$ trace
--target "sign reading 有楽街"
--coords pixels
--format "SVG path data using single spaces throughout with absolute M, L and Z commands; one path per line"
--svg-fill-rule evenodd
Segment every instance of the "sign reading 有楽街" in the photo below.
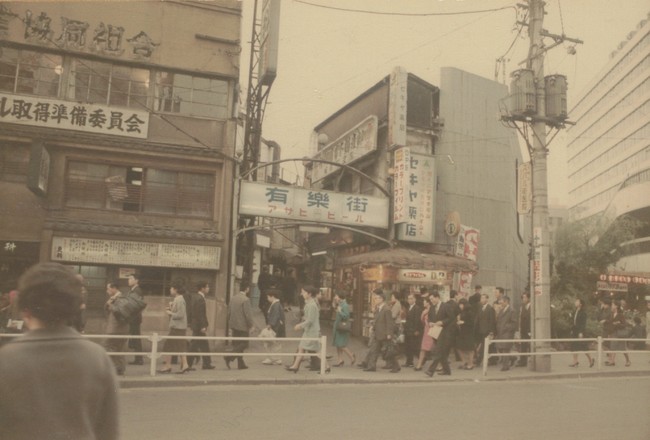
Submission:
M 12 123 L 47 128 L 55 128 L 146 139 L 148 134 L 149 112 L 97 104 L 81 103 L 30 96 L 24 96 L 0 93 L 0 122 Z
M 389 202 L 388 198 L 381 198 L 360 194 L 340 193 L 331 191 L 317 190 L 288 186 L 246 181 L 242 181 L 241 186 L 239 214 L 260 216 L 326 223 L 384 228 L 388 228 Z

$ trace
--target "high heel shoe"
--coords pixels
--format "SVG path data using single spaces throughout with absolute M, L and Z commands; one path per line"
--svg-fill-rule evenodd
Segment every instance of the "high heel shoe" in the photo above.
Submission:
M 414 371 L 421 371 L 422 369 L 422 367 L 414 367 Z
M 293 368 L 290 366 L 285 366 L 285 370 L 295 373 L 297 373 L 298 369 L 299 368 Z
M 351 366 L 354 366 L 356 363 L 356 356 L 354 353 L 352 356 Z
M 344 360 L 341 360 L 341 361 L 335 364 L 332 365 L 335 367 L 340 367 L 344 365 Z
M 625 367 L 627 367 L 631 366 L 631 361 L 627 360 L 629 361 L 627 361 L 626 360 Z
M 157 370 L 157 373 L 162 374 L 170 374 L 171 372 L 171 368 L 169 368 L 165 369 Z
M 180 370 L 180 371 L 175 374 L 184 374 L 189 371 L 190 371 L 190 367 L 187 367 Z
M 589 367 L 591 368 L 593 367 L 595 363 L 595 359 L 591 358 L 593 359 L 590 359 L 590 363 Z
M 577 362 L 570 364 L 569 367 L 577 367 L 579 366 L 579 362 Z
M 329 372 L 331 371 L 330 367 L 327 367 L 325 370 L 325 374 L 331 373 Z M 317 373 L 320 374 L 320 371 Z

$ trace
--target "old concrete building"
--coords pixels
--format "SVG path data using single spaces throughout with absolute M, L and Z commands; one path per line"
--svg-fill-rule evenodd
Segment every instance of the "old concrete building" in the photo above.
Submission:
M 0 6 L 0 222 L 0 274 L 3 290 L 11 288 L 25 267 L 40 261 L 59 261 L 84 275 L 88 286 L 89 332 L 102 330 L 92 319 L 101 317 L 106 283 L 115 279 L 123 287 L 129 274 L 138 271 L 147 302 L 143 330 L 165 330 L 167 321 L 162 310 L 172 281 L 183 280 L 192 291 L 197 281 L 210 282 L 209 316 L 214 327 L 210 332 L 223 335 L 232 194 L 232 156 L 234 152 L 236 125 L 233 118 L 239 69 L 241 4 L 234 0 L 211 1 L 55 2 L 3 2 Z

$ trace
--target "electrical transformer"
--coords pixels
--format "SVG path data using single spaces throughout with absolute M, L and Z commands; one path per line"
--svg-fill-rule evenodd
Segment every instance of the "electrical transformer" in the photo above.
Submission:
M 549 75 L 545 77 L 545 85 L 546 117 L 552 119 L 559 121 L 564 121 L 568 118 L 567 105 L 567 80 L 566 76 L 558 74 L 553 75 Z
M 529 69 L 520 69 L 511 73 L 510 94 L 510 113 L 514 116 L 521 116 L 536 114 L 536 100 L 535 89 L 534 72 Z

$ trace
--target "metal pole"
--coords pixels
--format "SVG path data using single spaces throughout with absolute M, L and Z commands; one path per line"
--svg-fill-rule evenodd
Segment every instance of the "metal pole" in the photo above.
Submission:
M 488 336 L 486 336 L 484 340 L 483 351 L 483 376 L 487 375 L 488 364 L 489 352 L 489 347 L 491 340 L 491 338 L 489 334 Z
M 533 177 L 533 225 L 534 237 L 537 236 L 540 255 L 539 260 L 541 267 L 541 282 L 533 277 L 534 289 L 534 315 L 535 338 L 544 339 L 550 339 L 550 291 L 548 209 L 547 160 L 545 110 L 544 50 L 542 31 L 544 15 L 544 0 L 529 0 L 530 25 L 529 23 L 530 49 L 527 67 L 533 71 L 535 76 L 537 113 L 533 118 L 533 149 L 532 153 Z M 551 368 L 551 355 L 536 356 L 535 371 L 542 372 L 548 372 Z M 550 342 L 540 342 L 535 344 L 536 351 L 550 351 Z
M 239 161 L 234 161 L 233 172 L 234 173 L 233 177 L 234 181 L 231 212 L 232 217 L 231 222 L 230 251 L 229 274 L 228 288 L 226 294 L 226 304 L 229 304 L 231 296 L 236 288 L 236 265 L 237 243 L 239 212 L 239 201 L 241 188 L 240 165 Z M 226 320 L 226 336 L 229 323 Z
M 156 376 L 156 366 L 158 355 L 157 353 L 158 349 L 158 345 L 159 337 L 158 333 L 154 332 L 151 338 L 151 342 L 152 348 L 150 364 L 150 376 Z

